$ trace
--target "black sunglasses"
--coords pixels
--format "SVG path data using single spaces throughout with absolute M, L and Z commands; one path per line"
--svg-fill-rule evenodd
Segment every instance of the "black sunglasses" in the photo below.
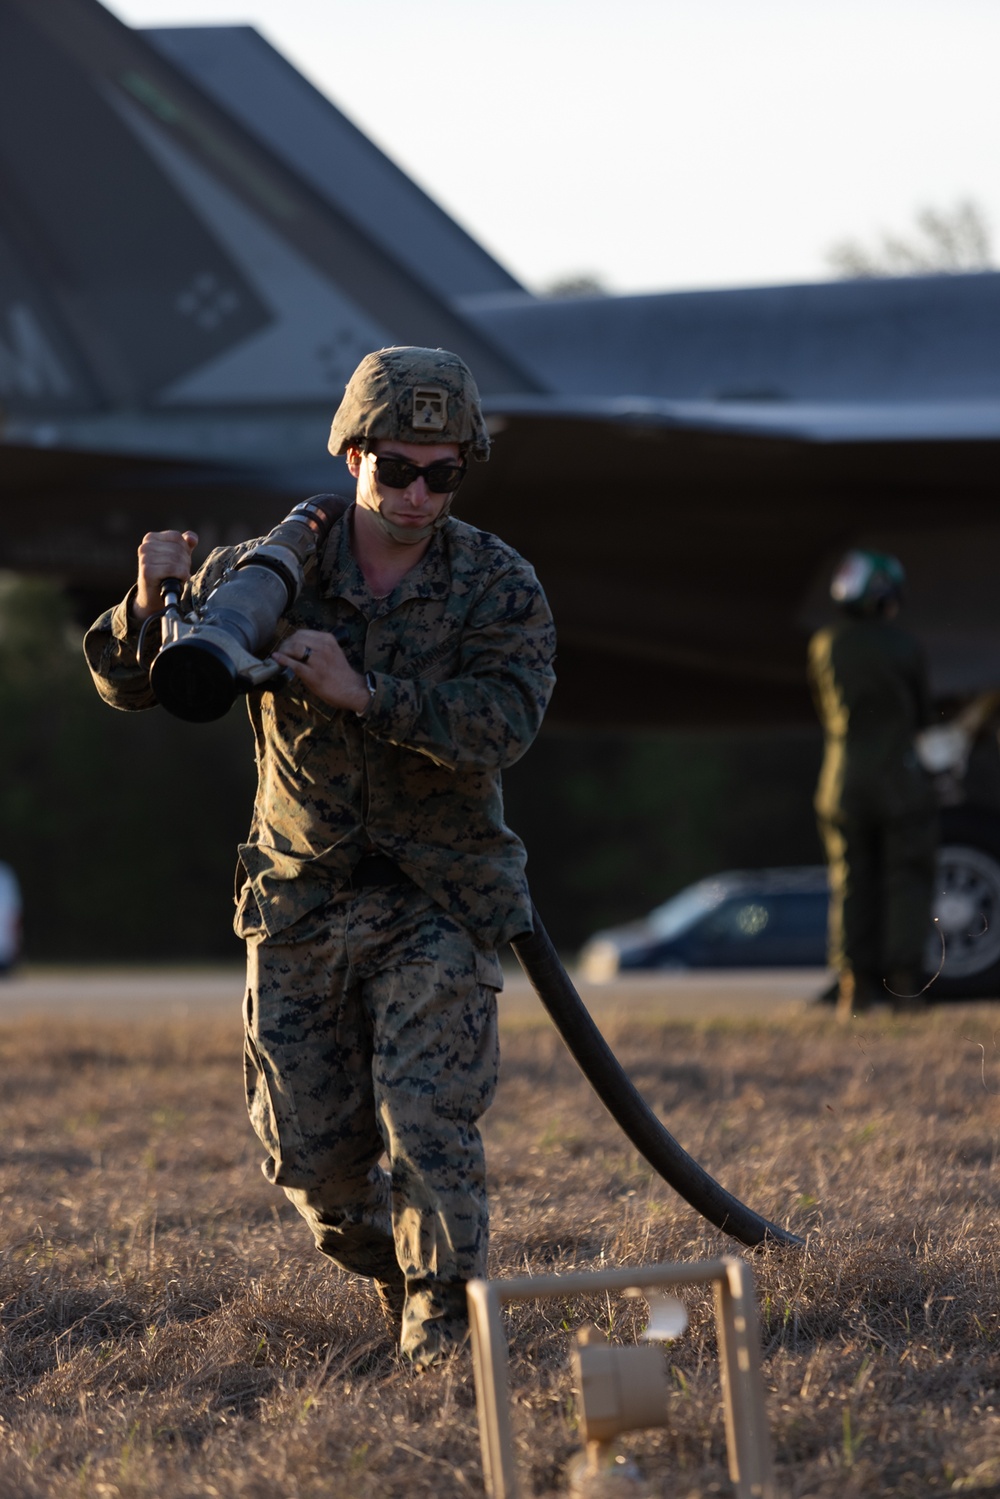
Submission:
M 436 494 L 452 493 L 459 487 L 467 471 L 466 464 L 442 460 L 422 467 L 399 457 L 373 454 L 373 462 L 380 482 L 392 489 L 406 489 L 422 476 L 429 491 Z

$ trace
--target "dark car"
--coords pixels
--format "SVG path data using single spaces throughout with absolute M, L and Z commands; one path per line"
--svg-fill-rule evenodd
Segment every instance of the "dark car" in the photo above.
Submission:
M 0 862 L 0 975 L 12 971 L 20 961 L 22 948 L 22 903 L 20 887 L 15 873 L 8 864 Z
M 579 963 L 582 978 L 603 983 L 626 971 L 754 967 L 826 967 L 827 875 L 823 865 L 721 873 L 689 886 L 638 921 L 596 933 L 581 950 Z M 944 808 L 935 882 L 933 916 L 925 951 L 926 972 L 934 977 L 930 990 L 931 998 L 1000 997 L 1000 814 L 989 809 L 958 806 Z
M 579 962 L 582 977 L 592 982 L 605 982 L 626 970 L 659 969 L 775 967 L 825 967 L 828 888 L 826 869 L 820 865 L 794 868 L 728 872 L 714 875 L 688 887 L 638 921 L 596 933 L 583 948 Z

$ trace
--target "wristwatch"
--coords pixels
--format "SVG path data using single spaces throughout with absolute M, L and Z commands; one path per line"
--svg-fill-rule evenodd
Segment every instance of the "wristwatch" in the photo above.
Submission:
M 369 699 L 365 707 L 357 712 L 357 717 L 364 717 L 370 709 L 376 695 L 377 685 L 375 675 L 371 670 L 365 673 L 365 682 L 369 695 Z

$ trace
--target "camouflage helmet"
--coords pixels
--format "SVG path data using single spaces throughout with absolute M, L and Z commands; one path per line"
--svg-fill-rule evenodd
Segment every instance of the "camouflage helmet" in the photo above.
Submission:
M 352 375 L 333 420 L 328 448 L 335 455 L 343 455 L 349 446 L 364 448 L 374 440 L 385 439 L 428 444 L 455 442 L 482 462 L 489 458 L 490 440 L 481 410 L 479 393 L 469 368 L 457 355 L 441 349 L 403 346 L 382 349 L 366 356 Z
M 832 579 L 830 593 L 833 600 L 849 613 L 874 615 L 882 612 L 889 602 L 900 602 L 905 576 L 904 569 L 898 559 L 888 554 L 865 550 L 852 550 L 843 557 Z

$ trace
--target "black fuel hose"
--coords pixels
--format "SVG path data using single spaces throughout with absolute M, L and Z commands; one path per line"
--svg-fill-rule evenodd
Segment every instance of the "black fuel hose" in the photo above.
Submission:
M 802 1247 L 803 1239 L 760 1216 L 715 1181 L 683 1148 L 663 1126 L 634 1087 L 590 1015 L 561 962 L 533 905 L 533 933 L 515 939 L 511 945 L 518 961 L 588 1081 L 622 1130 L 656 1172 L 710 1222 L 748 1247 L 767 1242 Z

